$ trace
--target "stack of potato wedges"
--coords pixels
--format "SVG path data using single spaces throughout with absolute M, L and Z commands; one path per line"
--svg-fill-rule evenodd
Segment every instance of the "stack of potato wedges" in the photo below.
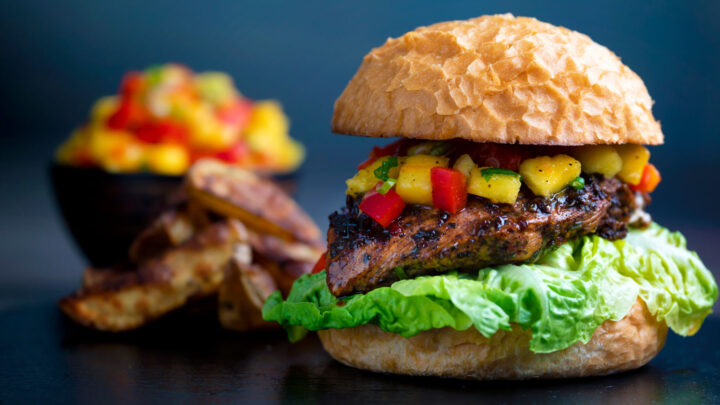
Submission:
M 324 248 L 319 229 L 303 210 L 275 184 L 250 172 L 211 160 L 203 160 L 196 163 L 187 174 L 182 199 L 165 211 L 137 237 L 130 248 L 127 261 L 112 268 L 86 268 L 82 287 L 72 295 L 62 299 L 59 304 L 62 311 L 78 323 L 103 331 L 123 331 L 137 328 L 172 311 L 203 298 L 217 296 L 219 321 L 224 327 L 240 331 L 275 327 L 261 319 L 261 309 L 266 298 L 278 288 L 286 295 L 297 277 L 310 271 Z

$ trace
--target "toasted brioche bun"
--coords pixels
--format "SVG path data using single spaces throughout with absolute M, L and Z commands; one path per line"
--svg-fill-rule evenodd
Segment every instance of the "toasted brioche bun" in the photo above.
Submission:
M 529 350 L 530 331 L 522 331 L 518 325 L 514 325 L 511 331 L 499 331 L 489 338 L 484 338 L 474 327 L 461 332 L 450 328 L 429 330 L 410 338 L 383 331 L 375 325 L 366 325 L 349 329 L 331 329 L 319 331 L 318 335 L 326 351 L 337 360 L 347 365 L 376 372 L 486 380 L 503 379 L 560 378 L 603 375 L 638 368 L 645 364 L 659 352 L 664 345 L 667 332 L 666 323 L 657 321 L 648 311 L 644 303 L 639 299 L 621 321 L 607 321 L 597 328 L 588 344 L 577 343 L 564 350 L 546 354 L 535 354 Z
M 614 54 L 585 35 L 533 19 L 506 14 L 442 23 L 416 29 L 371 51 L 336 102 L 332 123 L 333 132 L 374 137 L 401 137 L 437 140 L 460 138 L 478 142 L 560 145 L 605 144 L 663 144 L 663 134 L 651 111 L 652 101 L 642 80 Z

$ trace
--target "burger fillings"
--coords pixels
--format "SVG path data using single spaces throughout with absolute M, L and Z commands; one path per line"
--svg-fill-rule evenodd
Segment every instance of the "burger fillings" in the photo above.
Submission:
M 651 112 L 652 102 L 641 79 L 608 50 L 579 33 L 527 18 L 499 15 L 420 27 L 371 51 L 336 103 L 333 121 L 334 132 L 365 136 L 403 138 L 388 146 L 374 149 L 347 184 L 347 205 L 331 216 L 327 251 L 310 274 L 297 280 L 285 301 L 278 292 L 267 299 L 263 318 L 281 323 L 294 341 L 310 330 L 317 331 L 326 350 L 339 361 L 352 366 L 383 372 L 481 379 L 584 376 L 610 373 L 643 366 L 663 347 L 667 327 L 684 336 L 696 333 L 718 296 L 715 279 L 680 235 L 649 221 L 643 210 L 661 178 L 644 145 L 662 144 L 663 135 Z

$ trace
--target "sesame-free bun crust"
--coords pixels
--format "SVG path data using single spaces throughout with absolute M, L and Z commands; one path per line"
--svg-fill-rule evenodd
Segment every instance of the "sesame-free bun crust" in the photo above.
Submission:
M 607 321 L 597 328 L 591 340 L 586 345 L 579 342 L 564 350 L 546 354 L 535 354 L 529 350 L 530 333 L 514 325 L 511 331 L 499 331 L 489 338 L 485 338 L 473 328 L 461 332 L 450 328 L 428 330 L 410 338 L 383 331 L 375 325 L 365 325 L 349 329 L 330 329 L 317 332 L 326 351 L 337 360 L 347 365 L 376 372 L 486 380 L 544 378 L 562 378 L 609 374 L 641 367 L 657 354 L 664 345 L 668 327 L 663 322 L 659 322 L 650 314 L 642 301 L 638 300 L 627 315 L 619 321 Z
M 477 142 L 566 145 L 631 143 L 655 145 L 663 143 L 663 134 L 651 111 L 652 101 L 642 80 L 608 49 L 594 42 L 586 35 L 534 19 L 506 14 L 440 23 L 420 28 L 393 39 L 366 55 L 361 66 L 336 102 L 332 123 L 334 133 L 379 137 L 402 137 L 435 140 L 462 138 Z

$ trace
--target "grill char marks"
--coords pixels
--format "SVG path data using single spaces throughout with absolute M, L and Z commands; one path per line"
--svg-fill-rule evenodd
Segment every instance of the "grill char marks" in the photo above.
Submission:
M 427 206 L 409 205 L 397 220 L 386 229 L 358 210 L 358 202 L 349 197 L 345 209 L 331 215 L 328 236 L 328 284 L 332 293 L 338 297 L 366 291 L 397 281 L 396 267 L 402 267 L 408 277 L 441 273 L 452 270 L 472 270 L 500 264 L 530 262 L 536 259 L 543 250 L 580 236 L 597 233 L 606 238 L 613 240 L 625 237 L 630 216 L 635 208 L 634 192 L 617 180 L 593 176 L 588 178 L 584 190 L 569 189 L 550 198 L 537 197 L 524 188 L 514 205 L 494 204 L 485 199 L 471 196 L 465 209 L 454 215 Z

